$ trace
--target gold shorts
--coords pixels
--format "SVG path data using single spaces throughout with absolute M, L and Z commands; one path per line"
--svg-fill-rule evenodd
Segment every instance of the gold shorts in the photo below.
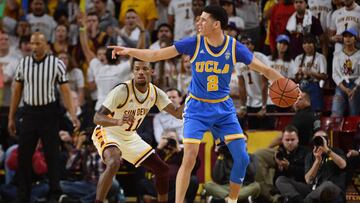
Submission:
M 128 140 L 124 140 L 120 136 L 107 133 L 106 129 L 98 125 L 94 130 L 92 136 L 92 140 L 100 155 L 103 161 L 104 160 L 103 153 L 104 149 L 110 146 L 117 147 L 121 152 L 121 157 L 127 161 L 131 163 L 136 167 L 137 167 L 150 155 L 155 152 L 150 145 L 143 140 L 141 138 L 136 132 L 130 136 L 133 139 Z

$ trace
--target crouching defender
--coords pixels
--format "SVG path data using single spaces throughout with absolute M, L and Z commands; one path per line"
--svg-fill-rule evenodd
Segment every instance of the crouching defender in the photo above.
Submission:
M 158 193 L 158 202 L 167 202 L 168 184 L 168 166 L 154 153 L 154 149 L 142 139 L 136 132 L 136 130 L 142 122 L 152 106 L 156 105 L 160 111 L 163 110 L 181 119 L 183 107 L 178 108 L 174 106 L 165 93 L 150 82 L 152 70 L 149 62 L 145 62 L 133 59 L 132 66 L 134 79 L 120 84 L 113 89 L 107 96 L 101 107 L 94 117 L 94 121 L 97 125 L 92 135 L 92 139 L 96 147 L 106 166 L 104 173 L 100 176 L 99 181 L 97 186 L 96 203 L 102 203 L 105 199 L 111 185 L 113 177 L 115 176 L 120 166 L 121 157 L 137 167 L 141 165 L 152 171 L 155 175 L 156 186 Z

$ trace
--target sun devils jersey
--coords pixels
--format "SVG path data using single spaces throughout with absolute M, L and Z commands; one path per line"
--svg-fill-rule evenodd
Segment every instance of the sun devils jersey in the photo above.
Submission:
M 131 114 L 135 117 L 134 121 L 132 125 L 126 124 L 120 126 L 102 127 L 105 131 L 105 132 L 113 135 L 120 136 L 124 140 L 130 140 L 134 138 L 134 136 L 138 136 L 136 132 L 137 129 L 143 121 L 152 106 L 156 105 L 160 111 L 164 108 L 171 103 L 167 96 L 163 91 L 159 89 L 153 84 L 149 83 L 148 89 L 146 93 L 142 95 L 139 91 L 135 89 L 135 85 L 132 79 L 124 83 L 121 83 L 110 92 L 104 102 L 103 105 L 112 112 L 110 116 L 115 119 L 121 119 L 124 115 Z

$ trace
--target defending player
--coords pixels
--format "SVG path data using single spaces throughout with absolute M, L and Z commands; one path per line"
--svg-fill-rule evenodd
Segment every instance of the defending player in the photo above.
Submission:
M 177 174 L 176 189 L 176 203 L 183 203 L 185 194 L 189 183 L 189 178 L 195 163 L 199 148 L 200 143 L 204 133 L 210 129 L 215 139 L 226 143 L 232 155 L 234 162 L 230 179 L 230 190 L 228 202 L 232 203 L 236 202 L 249 160 L 245 144 L 243 133 L 236 116 L 236 112 L 229 94 L 230 90 L 229 85 L 230 79 L 234 64 L 238 62 L 243 62 L 253 70 L 260 72 L 271 81 L 284 77 L 273 69 L 260 62 L 246 47 L 230 37 L 223 34 L 223 29 L 226 27 L 228 20 L 227 14 L 223 8 L 219 6 L 206 6 L 200 18 L 198 24 L 200 35 L 188 38 L 177 42 L 172 46 L 158 50 L 135 49 L 117 46 L 112 46 L 108 48 L 113 48 L 113 57 L 117 54 L 134 56 L 145 61 L 155 61 L 162 60 L 174 57 L 180 54 L 191 55 L 192 69 L 193 77 L 189 89 L 189 96 L 186 103 L 184 111 L 184 154 L 182 164 Z
M 99 181 L 97 186 L 96 203 L 102 203 L 106 197 L 114 177 L 120 166 L 121 157 L 137 167 L 140 165 L 144 166 L 155 174 L 156 186 L 158 193 L 158 202 L 167 202 L 168 184 L 168 167 L 154 152 L 151 146 L 141 139 L 136 130 L 140 125 L 152 106 L 156 105 L 159 110 L 163 110 L 180 119 L 182 118 L 183 107 L 176 108 L 168 98 L 167 94 L 149 82 L 150 80 L 152 71 L 149 62 L 145 62 L 134 59 L 132 67 L 133 69 L 134 79 L 120 84 L 111 91 L 107 96 L 103 104 L 94 117 L 94 122 L 98 125 L 95 129 L 92 138 L 95 145 L 106 166 L 104 173 L 100 176 Z

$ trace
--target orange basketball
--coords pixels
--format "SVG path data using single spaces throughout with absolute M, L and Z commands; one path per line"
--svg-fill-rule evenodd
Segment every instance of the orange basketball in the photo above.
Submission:
M 287 78 L 282 78 L 273 82 L 269 88 L 269 95 L 273 103 L 278 106 L 284 108 L 288 107 L 292 105 L 296 102 L 299 95 L 299 90 L 297 84 L 293 82 L 293 81 Z

